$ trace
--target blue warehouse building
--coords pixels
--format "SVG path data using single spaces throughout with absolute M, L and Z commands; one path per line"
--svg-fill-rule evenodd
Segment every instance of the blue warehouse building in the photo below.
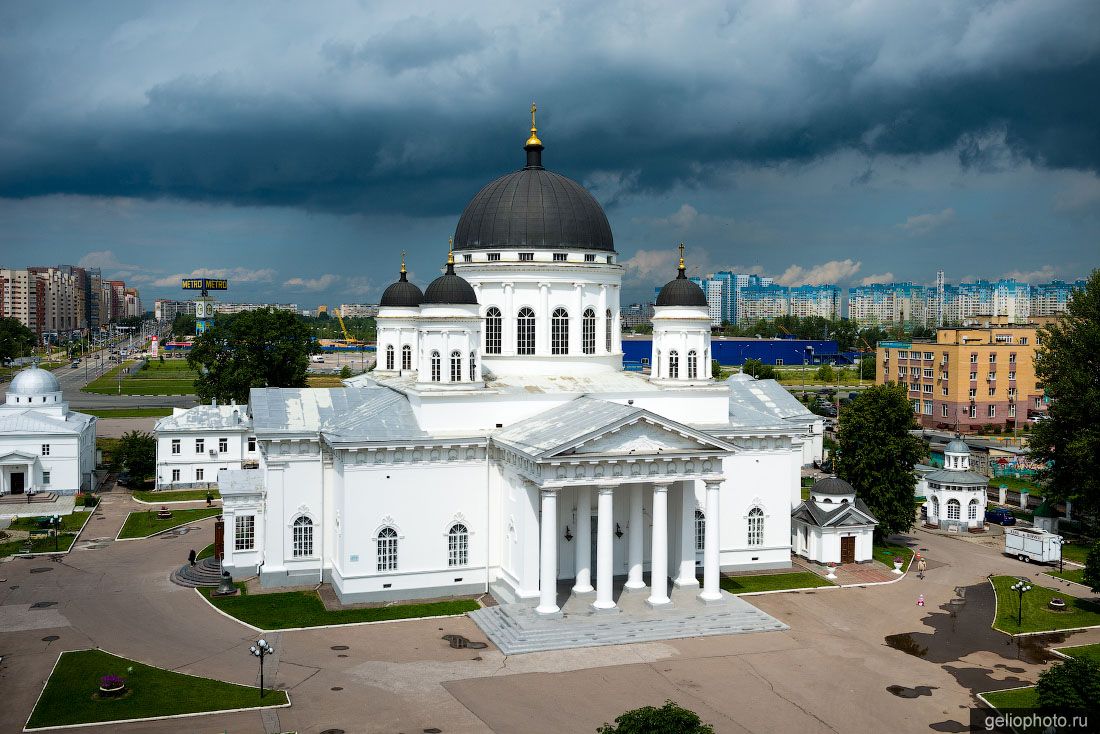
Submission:
M 747 359 L 753 359 L 769 365 L 801 365 L 806 358 L 806 364 L 834 363 L 845 365 L 853 363 L 852 355 L 839 353 L 836 340 L 776 339 L 732 338 L 713 337 L 712 342 L 712 357 L 724 366 L 742 365 Z M 624 336 L 622 340 L 625 368 L 631 370 L 638 370 L 648 367 L 652 356 L 652 339 L 648 337 L 638 337 Z M 813 349 L 811 362 L 808 346 Z

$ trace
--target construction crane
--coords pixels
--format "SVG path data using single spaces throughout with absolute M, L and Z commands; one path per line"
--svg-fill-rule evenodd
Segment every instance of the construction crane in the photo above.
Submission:
M 344 338 L 343 342 L 348 345 L 357 345 L 361 342 L 350 335 L 343 320 L 341 312 L 339 309 L 333 309 L 333 312 L 336 316 L 340 325 Z

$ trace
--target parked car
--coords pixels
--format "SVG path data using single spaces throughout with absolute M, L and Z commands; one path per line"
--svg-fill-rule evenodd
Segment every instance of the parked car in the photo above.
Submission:
M 130 481 L 130 477 L 127 472 L 122 472 L 117 475 L 116 484 L 120 486 L 128 486 Z
M 985 518 L 987 522 L 1004 526 L 1012 526 L 1016 524 L 1016 517 L 1012 514 L 1010 510 L 1003 508 L 986 509 Z

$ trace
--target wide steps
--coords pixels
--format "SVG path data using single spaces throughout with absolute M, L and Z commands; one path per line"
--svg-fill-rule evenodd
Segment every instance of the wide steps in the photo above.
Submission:
M 178 585 L 190 588 L 211 587 L 217 587 L 221 580 L 221 571 L 219 562 L 212 557 L 201 559 L 193 568 L 189 563 L 180 566 L 171 576 L 171 580 Z
M 0 505 L 8 505 L 23 506 L 56 502 L 59 495 L 53 492 L 39 492 L 33 495 L 19 494 L 6 494 L 0 497 Z

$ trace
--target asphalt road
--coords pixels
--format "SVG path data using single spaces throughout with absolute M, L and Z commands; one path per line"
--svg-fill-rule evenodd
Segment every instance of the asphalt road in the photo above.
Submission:
M 89 409 L 125 408 L 144 407 L 192 407 L 198 404 L 195 395 L 159 396 L 131 395 L 105 395 L 81 392 L 82 387 L 114 367 L 117 363 L 108 361 L 105 355 L 103 360 L 83 360 L 77 369 L 67 365 L 53 371 L 61 384 L 64 398 L 74 410 Z

